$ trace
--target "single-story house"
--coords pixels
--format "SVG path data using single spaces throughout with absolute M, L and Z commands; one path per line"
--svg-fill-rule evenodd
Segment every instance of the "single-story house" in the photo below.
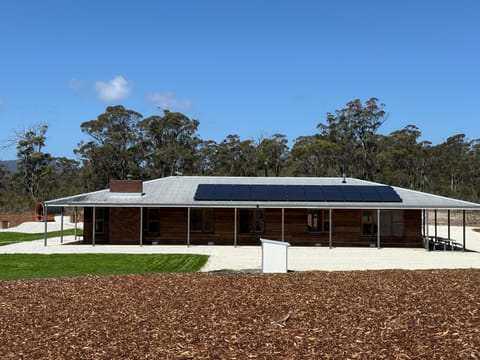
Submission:
M 260 237 L 288 242 L 292 245 L 332 246 L 425 247 L 427 210 L 462 210 L 480 210 L 480 204 L 453 199 L 398 187 L 351 178 L 285 177 L 249 177 L 173 176 L 149 181 L 133 180 L 112 180 L 108 189 L 44 202 L 45 212 L 50 208 L 65 207 L 84 208 L 84 242 L 90 243 L 127 244 L 241 245 L 258 245 Z

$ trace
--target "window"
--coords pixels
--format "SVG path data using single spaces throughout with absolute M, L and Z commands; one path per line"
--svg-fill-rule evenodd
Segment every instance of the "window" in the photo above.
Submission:
M 404 237 L 404 215 L 402 210 L 380 210 L 380 235 L 387 237 Z M 373 236 L 377 234 L 377 210 L 363 210 L 362 213 L 362 234 L 365 236 Z
M 147 208 L 144 214 L 144 230 L 147 234 L 152 235 L 158 235 L 160 231 L 160 214 L 159 209 L 151 208 Z
M 373 236 L 377 234 L 377 215 L 375 210 L 363 210 L 362 213 L 362 235 L 367 236 Z
M 190 231 L 195 232 L 213 232 L 213 209 L 190 209 Z
M 307 210 L 307 232 L 328 232 L 330 228 L 329 217 L 329 210 Z
M 103 208 L 95 208 L 95 233 L 98 234 L 103 234 L 104 232 L 105 213 L 105 209 Z
M 239 213 L 239 233 L 262 233 L 265 231 L 264 216 L 264 209 L 241 209 Z
M 404 235 L 404 215 L 402 210 L 382 210 L 381 213 L 381 219 L 380 223 L 381 233 L 382 236 L 403 237 Z

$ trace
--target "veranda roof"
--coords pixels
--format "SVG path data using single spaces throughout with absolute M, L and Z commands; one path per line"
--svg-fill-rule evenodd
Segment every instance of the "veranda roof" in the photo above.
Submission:
M 172 176 L 143 182 L 143 193 L 124 193 L 112 192 L 108 189 L 47 201 L 45 206 L 84 207 L 199 207 L 250 208 L 254 207 L 269 208 L 307 208 L 360 209 L 433 209 L 470 210 L 480 210 L 480 204 L 445 197 L 398 187 L 391 187 L 401 199 L 401 201 L 385 201 L 381 202 L 367 201 L 268 201 L 210 200 L 195 200 L 195 195 L 199 185 L 217 184 L 244 185 L 329 186 L 355 187 L 360 186 L 387 186 L 383 184 L 351 178 L 347 178 L 344 184 L 343 178 L 309 177 L 232 177 L 210 176 Z

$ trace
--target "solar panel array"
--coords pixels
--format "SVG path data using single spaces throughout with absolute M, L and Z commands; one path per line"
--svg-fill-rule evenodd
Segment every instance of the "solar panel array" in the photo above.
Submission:
M 392 187 L 381 185 L 271 185 L 220 184 L 199 184 L 195 193 L 194 200 L 199 201 L 281 201 L 312 202 L 402 202 L 402 200 Z

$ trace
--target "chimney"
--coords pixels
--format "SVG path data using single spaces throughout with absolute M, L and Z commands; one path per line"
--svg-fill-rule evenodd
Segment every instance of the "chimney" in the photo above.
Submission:
M 110 180 L 109 187 L 111 193 L 143 194 L 143 181 L 141 180 L 132 180 L 128 179 L 130 180 Z

